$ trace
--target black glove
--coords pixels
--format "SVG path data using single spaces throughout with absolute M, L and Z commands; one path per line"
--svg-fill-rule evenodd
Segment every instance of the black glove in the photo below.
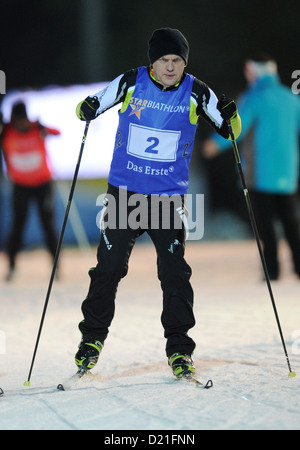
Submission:
M 223 119 L 227 121 L 228 121 L 236 116 L 237 112 L 237 107 L 233 99 L 228 98 L 223 94 L 219 100 L 217 104 L 217 108 L 220 112 Z
M 98 101 L 97 97 L 87 97 L 87 98 L 78 104 L 76 108 L 76 114 L 79 119 L 84 121 L 88 121 L 92 120 L 96 118 L 96 113 L 100 105 L 99 101 Z

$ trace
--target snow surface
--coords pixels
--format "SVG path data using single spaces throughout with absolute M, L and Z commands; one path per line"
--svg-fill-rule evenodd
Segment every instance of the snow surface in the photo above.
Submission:
M 70 381 L 75 370 L 74 357 L 80 338 L 77 326 L 82 317 L 80 307 L 88 287 L 87 269 L 95 264 L 95 249 L 84 252 L 77 249 L 63 249 L 60 260 L 61 264 L 60 279 L 55 280 L 31 378 L 31 387 L 24 387 L 22 383 L 27 380 L 51 271 L 51 264 L 44 250 L 33 250 L 20 254 L 17 277 L 10 283 L 0 281 L 1 298 L 0 313 L 0 385 L 6 394 L 0 398 L 0 430 L 105 430 L 107 437 L 118 430 L 162 430 L 175 432 L 179 430 L 289 430 L 300 428 L 300 314 L 300 282 L 292 273 L 287 247 L 281 243 L 282 279 L 271 284 L 292 367 L 299 375 L 294 378 L 288 378 L 288 368 L 266 284 L 263 280 L 260 262 L 255 242 L 251 240 L 240 242 L 191 242 L 187 244 L 186 256 L 193 269 L 192 281 L 195 293 L 195 312 L 197 323 L 190 333 L 197 343 L 194 359 L 201 380 L 213 379 L 214 387 L 209 390 L 201 390 L 192 385 L 178 381 L 173 377 L 165 357 L 165 341 L 160 321 L 161 307 L 161 290 L 156 274 L 156 258 L 153 246 L 148 242 L 137 244 L 132 253 L 128 275 L 119 285 L 115 318 L 92 380 Z M 0 271 L 5 275 L 6 263 L 4 255 L 0 255 Z M 64 392 L 55 389 L 60 382 L 66 387 Z

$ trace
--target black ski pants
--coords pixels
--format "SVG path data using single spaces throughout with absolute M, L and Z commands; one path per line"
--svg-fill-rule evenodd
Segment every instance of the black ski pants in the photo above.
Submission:
M 272 194 L 255 191 L 253 192 L 254 198 L 254 207 L 257 220 L 258 229 L 263 245 L 263 251 L 270 278 L 275 280 L 279 277 L 280 271 L 280 267 L 278 255 L 278 237 L 276 227 L 277 220 L 281 223 L 285 237 L 290 249 L 295 273 L 300 277 L 300 237 L 298 211 L 298 196 L 295 194 L 288 195 L 278 194 Z
M 104 216 L 102 220 L 102 230 L 97 255 L 97 266 L 88 272 L 91 279 L 88 294 L 82 305 L 84 320 L 78 324 L 84 338 L 91 337 L 99 340 L 104 344 L 115 310 L 115 299 L 119 281 L 127 274 L 130 254 L 137 239 L 143 232 L 147 232 L 154 244 L 157 254 L 157 263 L 158 275 L 163 293 L 163 308 L 161 319 L 166 340 L 166 353 L 168 357 L 177 351 L 191 355 L 195 347 L 195 343 L 187 334 L 188 330 L 196 324 L 193 312 L 193 291 L 190 283 L 191 269 L 184 259 L 185 241 L 184 226 L 182 220 L 173 220 L 178 212 L 171 207 L 170 218 L 170 225 L 166 226 L 161 220 L 157 221 L 155 227 L 151 226 L 151 220 L 157 213 L 161 214 L 166 205 L 160 203 L 158 208 L 155 212 L 150 197 L 147 197 L 147 215 L 144 210 L 140 215 L 139 222 L 141 226 L 135 227 L 128 221 L 127 226 L 120 226 L 120 190 L 110 185 L 107 194 L 114 197 L 109 197 L 105 213 L 106 218 L 116 210 L 117 226 L 103 228 Z M 127 207 L 127 219 L 136 209 L 136 205 Z M 125 191 L 128 199 L 133 193 Z M 184 199 L 180 196 L 180 200 L 182 209 Z M 145 204 L 145 197 L 143 196 L 143 204 Z M 144 332 L 151 333 L 151 329 Z M 142 215 L 146 216 L 144 221 Z
M 42 185 L 35 187 L 29 187 L 16 184 L 13 185 L 12 199 L 13 213 L 12 224 L 7 243 L 7 251 L 11 267 L 14 267 L 15 261 L 15 257 L 22 247 L 23 234 L 28 214 L 30 203 L 34 201 L 37 205 L 38 212 L 45 238 L 46 246 L 54 259 L 57 245 L 57 235 L 54 224 L 54 212 L 53 189 L 52 181 Z

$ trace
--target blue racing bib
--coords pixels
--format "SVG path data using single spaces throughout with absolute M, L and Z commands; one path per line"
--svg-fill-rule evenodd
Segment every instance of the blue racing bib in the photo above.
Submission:
M 194 77 L 187 74 L 184 80 L 178 87 L 171 90 L 162 91 L 151 81 L 146 67 L 139 67 L 135 87 L 128 93 L 122 108 L 119 112 L 119 124 L 116 136 L 114 151 L 108 182 L 115 186 L 126 188 L 131 191 L 146 194 L 184 194 L 188 191 L 189 168 L 197 125 L 190 123 L 190 109 L 191 93 Z

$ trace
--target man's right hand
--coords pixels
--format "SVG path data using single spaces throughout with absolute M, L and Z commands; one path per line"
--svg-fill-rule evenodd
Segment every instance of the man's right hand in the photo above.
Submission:
M 95 119 L 97 116 L 97 111 L 100 105 L 99 101 L 98 101 L 97 97 L 87 97 L 87 98 L 79 103 L 76 108 L 76 114 L 79 119 L 83 121 L 89 121 Z

